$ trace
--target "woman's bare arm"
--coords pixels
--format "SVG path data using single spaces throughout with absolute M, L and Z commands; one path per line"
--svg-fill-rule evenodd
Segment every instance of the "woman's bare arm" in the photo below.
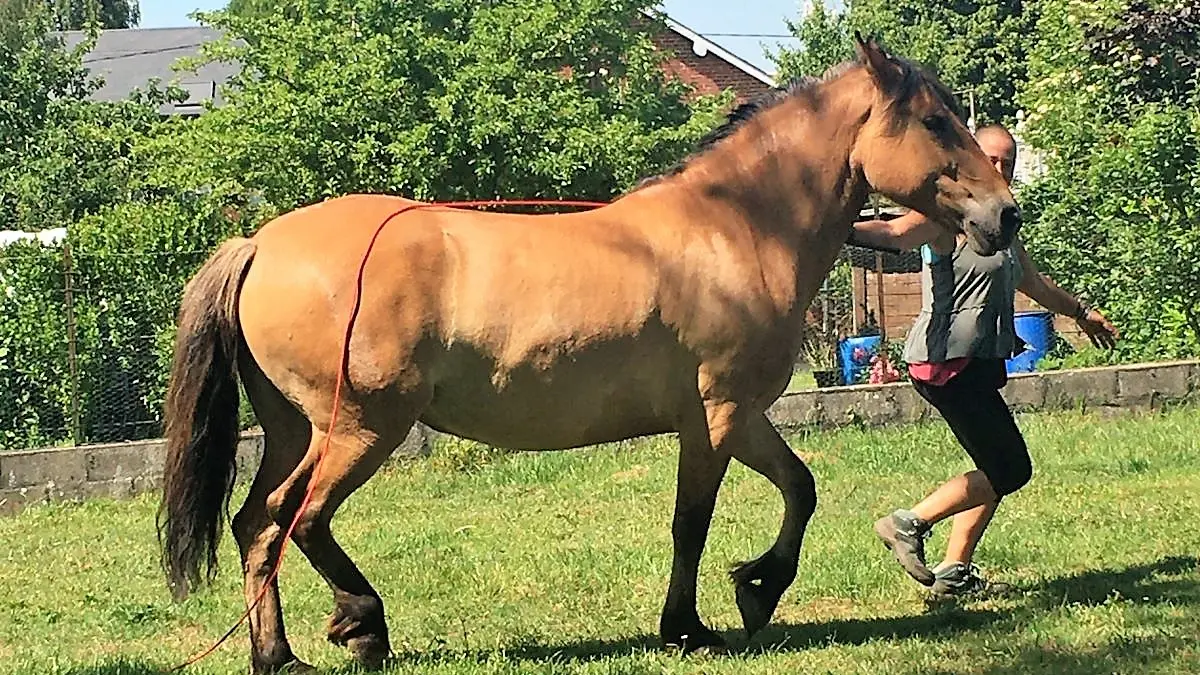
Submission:
M 903 251 L 915 249 L 926 243 L 937 243 L 936 249 L 944 250 L 953 248 L 952 236 L 944 229 L 918 212 L 912 211 L 891 220 L 869 220 L 854 223 L 850 241 L 877 248 L 886 248 Z
M 1022 275 L 1018 285 L 1018 290 L 1048 310 L 1058 314 L 1072 317 L 1097 347 L 1112 348 L 1119 337 L 1118 331 L 1102 313 L 1088 306 L 1060 287 L 1052 280 L 1040 272 L 1018 238 L 1013 241 L 1013 249 L 1022 267 Z

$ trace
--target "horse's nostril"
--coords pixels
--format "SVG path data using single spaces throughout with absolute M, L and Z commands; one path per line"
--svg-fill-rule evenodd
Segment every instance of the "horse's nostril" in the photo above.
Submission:
M 1002 231 L 1008 234 L 1015 234 L 1020 227 L 1022 222 L 1020 210 L 1017 206 L 1005 206 L 1001 212 L 1000 217 L 1000 222 Z

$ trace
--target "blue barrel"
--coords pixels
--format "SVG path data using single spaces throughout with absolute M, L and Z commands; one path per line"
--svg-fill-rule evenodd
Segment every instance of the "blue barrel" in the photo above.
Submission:
M 1006 361 L 1007 373 L 1033 372 L 1038 364 L 1049 352 L 1053 345 L 1055 333 L 1052 313 L 1044 311 L 1016 312 L 1014 319 L 1016 334 L 1028 344 L 1026 351 Z
M 843 382 L 848 385 L 855 384 L 861 372 L 870 370 L 870 359 L 878 353 L 881 342 L 881 335 L 844 338 L 839 345 L 840 360 L 842 367 Z

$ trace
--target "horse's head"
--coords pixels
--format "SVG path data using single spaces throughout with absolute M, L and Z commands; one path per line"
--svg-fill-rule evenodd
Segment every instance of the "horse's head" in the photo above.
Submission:
M 1020 212 L 1006 181 L 961 120 L 961 110 L 946 87 L 913 64 L 884 52 L 873 40 L 866 40 L 856 33 L 858 57 L 876 93 L 853 151 L 851 161 L 863 174 L 872 189 L 905 206 L 914 209 L 955 233 L 964 231 L 972 249 L 986 256 L 1009 247 L 1021 223 Z

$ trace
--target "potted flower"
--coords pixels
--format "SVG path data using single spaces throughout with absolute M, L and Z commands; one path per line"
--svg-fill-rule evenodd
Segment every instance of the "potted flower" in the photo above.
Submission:
M 810 367 L 815 380 L 818 387 L 823 388 L 833 387 L 839 384 L 839 376 L 836 350 L 832 343 L 816 332 L 808 332 L 802 346 L 802 353 L 803 357 Z

